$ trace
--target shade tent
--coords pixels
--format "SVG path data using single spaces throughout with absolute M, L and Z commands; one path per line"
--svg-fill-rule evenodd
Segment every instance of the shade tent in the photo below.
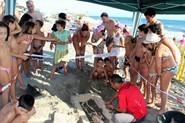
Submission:
M 147 8 L 154 8 L 158 14 L 185 14 L 185 0 L 78 0 L 81 1 L 88 2 L 102 5 L 107 6 L 124 10 L 135 12 L 139 11 L 143 13 L 144 12 L 145 12 Z
M 8 14 L 13 15 L 14 14 L 16 5 L 16 0 L 5 0 L 5 15 L 10 15 Z
M 133 21 L 133 35 L 137 34 L 136 33 L 136 29 L 139 23 L 141 18 L 141 14 L 146 11 L 147 8 L 151 8 L 150 7 L 155 9 L 157 14 L 185 14 L 185 0 L 78 0 L 81 1 L 88 2 L 97 4 L 111 7 L 120 9 L 134 12 Z M 16 0 L 5 0 L 6 4 L 5 9 L 5 14 L 11 14 L 11 15 L 15 12 Z
M 153 8 L 155 9 L 157 14 L 185 14 L 185 0 L 78 0 L 81 1 L 88 2 L 97 4 L 111 7 L 120 9 L 129 11 L 134 12 L 133 17 L 133 33 L 134 37 L 136 33 L 136 29 L 139 23 L 141 18 L 141 14 L 145 12 L 147 8 Z

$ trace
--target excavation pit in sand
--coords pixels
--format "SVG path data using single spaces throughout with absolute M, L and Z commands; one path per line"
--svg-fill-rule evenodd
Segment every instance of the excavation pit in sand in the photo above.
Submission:
M 80 117 L 80 122 L 85 123 L 114 123 L 111 120 L 112 115 L 111 114 L 106 108 L 104 102 L 101 97 L 95 94 L 89 93 L 87 94 L 81 94 L 76 96 L 72 96 L 72 98 L 71 100 L 74 106 L 76 107 Z

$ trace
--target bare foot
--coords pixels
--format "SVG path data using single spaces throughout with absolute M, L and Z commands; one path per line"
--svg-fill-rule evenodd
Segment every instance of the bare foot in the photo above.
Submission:
M 161 107 L 161 103 L 156 103 L 155 106 L 160 107 Z

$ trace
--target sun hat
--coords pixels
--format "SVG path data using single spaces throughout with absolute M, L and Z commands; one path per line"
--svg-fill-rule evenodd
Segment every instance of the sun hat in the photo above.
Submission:
M 156 43 L 160 41 L 161 40 L 160 36 L 154 33 L 150 32 L 146 35 L 145 41 L 144 39 L 143 43 L 145 44 Z

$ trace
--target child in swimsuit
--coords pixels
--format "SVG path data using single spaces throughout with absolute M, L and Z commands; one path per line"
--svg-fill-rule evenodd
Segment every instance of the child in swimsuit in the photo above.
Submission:
M 31 52 L 33 53 L 31 54 L 42 55 L 43 55 L 43 48 L 45 44 L 45 42 L 38 40 L 34 39 L 36 40 L 33 40 Z M 43 63 L 43 59 L 39 57 L 33 57 L 32 61 L 35 73 L 37 69 L 40 69 L 42 72 Z M 38 34 L 40 36 L 44 36 L 44 34 L 41 30 L 42 26 L 43 26 L 43 22 L 39 20 L 36 20 L 35 24 L 36 26 L 36 34 Z
M 146 57 L 146 63 L 149 69 L 148 78 L 148 82 L 152 83 L 151 84 L 147 83 L 148 84 L 147 87 L 147 99 L 146 97 L 147 102 L 152 104 L 152 102 L 153 104 L 156 98 L 156 86 L 158 78 L 157 76 L 156 65 L 155 60 L 156 62 L 155 56 L 152 55 L 151 52 L 147 52 Z M 150 95 L 151 92 L 151 97 Z M 151 98 L 151 102 L 150 100 Z
M 168 93 L 171 83 L 171 79 L 176 75 L 177 69 L 177 63 L 176 63 L 171 51 L 170 50 L 168 47 L 161 43 L 160 44 L 161 38 L 157 32 L 159 31 L 158 27 L 154 24 L 155 25 L 151 25 L 147 28 L 149 28 L 149 31 L 147 35 L 145 40 L 143 42 L 143 46 L 147 49 L 153 54 L 151 55 L 155 55 L 156 59 L 156 69 L 158 76 L 160 80 L 160 90 L 163 91 L 163 92 L 161 92 L 161 103 L 156 105 L 161 107 L 160 113 L 164 112 L 166 109 L 166 107 L 168 96 L 165 94 Z
M 104 60 L 105 66 L 104 64 L 104 68 L 107 74 L 108 78 L 111 78 L 114 72 L 113 66 L 109 58 L 105 58 Z
M 91 40 L 91 43 L 88 43 L 93 46 L 93 54 L 103 54 L 104 52 L 105 38 L 104 40 L 105 36 L 105 28 L 103 24 L 100 25 L 96 27 L 98 28 L 94 29 Z M 94 66 L 95 64 L 96 63 L 98 58 L 94 58 Z
M 16 99 L 15 84 L 18 76 L 19 70 L 18 65 L 18 61 L 16 60 L 21 59 L 27 59 L 27 57 L 25 56 L 18 56 L 19 52 L 19 46 L 14 36 L 18 33 L 21 32 L 21 28 L 20 27 L 16 21 L 16 19 L 11 15 L 7 15 L 3 17 L 2 21 L 9 26 L 10 32 L 8 43 L 10 48 L 10 51 L 15 54 L 17 54 L 16 56 L 12 56 L 12 61 L 11 59 L 12 63 L 11 70 L 12 73 L 11 84 L 12 82 L 10 90 L 11 97 L 13 100 L 17 100 Z M 23 83 L 20 83 L 20 87 L 23 87 Z
M 111 58 L 115 68 L 123 69 L 124 58 L 125 54 L 125 45 L 124 38 L 121 32 L 121 28 L 119 24 L 116 24 L 115 27 L 113 39 L 113 41 L 111 45 L 112 45 L 111 52 L 112 55 L 115 55 Z
M 0 50 L 1 48 L 0 53 L 0 85 L 1 87 L 5 86 L 10 83 L 11 83 L 11 69 L 12 61 L 11 63 L 12 59 L 10 49 L 7 42 L 9 34 L 9 27 L 5 24 L 1 22 L 0 23 Z M 7 104 L 9 99 L 10 99 L 9 90 L 9 88 L 7 89 L 3 92 L 2 93 L 1 95 L 2 99 L 2 104 L 3 106 Z
M 34 34 L 36 33 L 36 28 L 35 23 L 31 22 L 26 22 L 23 27 L 21 35 L 16 39 L 19 45 L 19 50 L 20 48 L 19 54 L 22 55 L 27 52 L 30 53 L 32 52 L 30 52 L 31 48 L 31 44 L 33 40 L 33 39 L 37 39 L 41 41 L 50 41 L 54 42 L 52 41 L 56 42 L 58 40 L 54 38 L 43 37 L 45 36 L 39 36 L 38 34 Z M 24 63 L 23 65 L 24 67 L 25 74 L 29 75 L 30 72 L 29 67 L 29 60 L 25 62 Z M 22 60 L 20 60 L 19 63 L 20 65 L 22 62 Z
M 125 55 L 124 70 L 125 80 L 130 80 L 130 75 L 129 71 L 130 65 L 130 59 L 132 56 L 131 55 L 135 47 L 135 43 L 136 43 L 134 38 L 132 36 L 128 36 L 126 37 L 125 38 L 125 52 L 126 50 Z
M 138 76 L 136 72 L 134 71 L 140 71 L 139 67 L 140 63 L 140 62 L 142 59 L 143 54 L 142 45 L 141 45 L 143 40 L 144 40 L 148 30 L 144 27 L 147 25 L 143 24 L 138 27 L 139 32 L 136 40 L 136 46 L 132 54 L 132 56 L 131 60 L 132 58 L 131 62 L 132 60 L 130 72 L 131 72 L 131 82 L 134 84 L 136 84 L 136 82 L 138 78 Z
M 104 79 L 108 80 L 108 77 L 105 69 L 104 68 L 104 63 L 102 58 L 98 58 L 96 65 L 93 69 L 90 76 L 90 79 L 96 80 L 97 79 Z
M 30 95 L 22 95 L 19 99 L 19 101 L 15 102 L 16 101 L 12 102 L 11 102 L 4 106 L 0 111 L 0 119 L 1 123 L 27 123 L 28 121 L 31 117 L 36 112 L 34 106 L 34 98 Z
M 64 71 L 64 73 L 66 76 L 68 72 L 67 65 L 69 61 L 68 55 L 69 51 L 68 48 L 68 44 L 72 43 L 71 42 L 71 35 L 69 31 L 65 30 L 66 22 L 62 20 L 60 20 L 56 21 L 56 23 L 57 31 L 52 33 L 52 36 L 56 38 L 61 41 L 56 45 L 55 44 L 55 48 L 54 61 L 51 73 L 49 76 L 49 79 L 52 79 L 54 76 L 55 72 L 58 67 L 63 67 Z M 51 44 L 50 46 L 51 50 L 53 48 L 53 44 Z

